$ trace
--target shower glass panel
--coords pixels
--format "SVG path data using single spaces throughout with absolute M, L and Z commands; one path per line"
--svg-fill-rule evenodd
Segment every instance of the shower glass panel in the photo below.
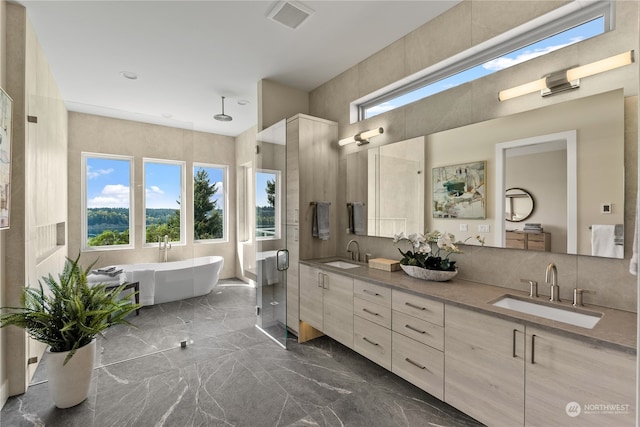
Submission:
M 286 210 L 286 128 L 286 122 L 284 120 L 258 133 L 253 182 L 255 190 L 255 207 L 254 211 L 255 227 L 253 238 L 255 246 L 257 327 L 275 341 L 285 348 L 287 336 L 286 317 L 286 270 L 288 266 L 288 252 L 286 248 L 286 228 L 283 222 Z

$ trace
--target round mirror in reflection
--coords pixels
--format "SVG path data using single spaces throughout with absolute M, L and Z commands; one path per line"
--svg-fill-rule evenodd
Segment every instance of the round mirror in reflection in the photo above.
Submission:
M 506 200 L 505 205 L 506 210 L 505 217 L 506 220 L 512 222 L 520 222 L 526 220 L 532 213 L 534 209 L 534 200 L 531 194 L 527 191 L 521 188 L 510 188 L 505 191 Z

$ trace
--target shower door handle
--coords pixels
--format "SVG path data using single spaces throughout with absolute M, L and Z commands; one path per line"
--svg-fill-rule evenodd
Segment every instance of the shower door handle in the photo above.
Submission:
M 276 258 L 277 270 L 280 271 L 284 271 L 288 270 L 289 266 L 289 251 L 286 249 L 281 249 L 277 251 Z M 281 252 L 284 255 L 283 260 L 282 264 L 280 256 Z

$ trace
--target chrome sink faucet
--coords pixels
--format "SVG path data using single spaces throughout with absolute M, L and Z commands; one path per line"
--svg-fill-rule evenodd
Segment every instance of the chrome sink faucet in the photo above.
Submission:
M 351 256 L 351 260 L 359 262 L 360 260 L 360 254 L 359 243 L 354 239 L 353 239 L 348 242 L 346 250 Z M 356 243 L 356 250 L 355 252 L 351 250 L 350 251 L 350 247 L 352 243 Z
M 559 287 L 557 283 L 557 269 L 554 263 L 550 263 L 546 268 L 545 279 L 546 283 L 550 284 L 550 302 L 560 302 L 559 291 Z

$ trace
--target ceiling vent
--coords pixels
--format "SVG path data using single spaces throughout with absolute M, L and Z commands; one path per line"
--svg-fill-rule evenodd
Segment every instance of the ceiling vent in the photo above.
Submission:
M 267 16 L 270 19 L 292 29 L 297 29 L 314 11 L 301 3 L 296 1 L 278 1 L 273 7 Z

